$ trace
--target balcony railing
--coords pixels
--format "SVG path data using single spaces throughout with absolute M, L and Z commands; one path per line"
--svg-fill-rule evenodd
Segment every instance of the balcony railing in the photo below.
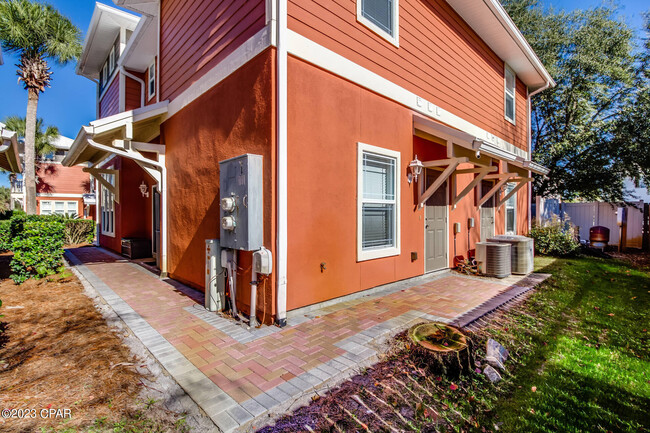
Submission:
M 21 180 L 16 180 L 12 182 L 11 187 L 11 193 L 23 194 L 23 181 Z

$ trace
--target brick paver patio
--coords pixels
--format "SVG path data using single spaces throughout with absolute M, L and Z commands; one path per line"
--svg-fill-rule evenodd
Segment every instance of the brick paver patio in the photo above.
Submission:
M 98 248 L 89 247 L 69 250 L 67 256 L 88 283 L 94 286 L 177 381 L 223 431 L 248 430 L 252 421 L 269 411 L 284 411 L 292 402 L 325 382 L 350 375 L 358 365 L 372 361 L 377 356 L 379 339 L 424 319 L 451 321 L 517 285 L 535 285 L 544 278 L 527 278 L 525 283 L 520 283 L 518 278 L 502 281 L 475 278 L 449 273 L 423 280 L 411 287 L 397 286 L 383 292 L 340 303 L 299 315 L 291 314 L 286 328 L 266 327 L 251 331 L 203 308 L 203 294 L 176 284 L 172 286 L 141 267 Z

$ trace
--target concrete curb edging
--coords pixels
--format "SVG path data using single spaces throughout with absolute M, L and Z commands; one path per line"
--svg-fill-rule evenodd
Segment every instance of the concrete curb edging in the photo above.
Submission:
M 206 432 L 214 431 L 216 427 L 213 419 L 207 417 L 202 413 L 201 406 L 186 392 L 178 381 L 174 372 L 182 368 L 182 363 L 178 363 L 177 358 L 170 349 L 164 346 L 165 341 L 171 349 L 176 350 L 168 342 L 154 330 L 122 300 L 71 253 L 66 251 L 65 255 L 66 265 L 80 281 L 87 296 L 92 299 L 95 305 L 110 326 L 119 330 L 124 343 L 138 356 L 144 359 L 147 368 L 156 378 L 156 389 L 161 391 L 164 397 L 164 403 L 167 408 L 175 412 L 183 412 L 188 414 L 186 418 L 193 431 Z M 177 361 L 176 370 L 169 371 L 160 360 L 160 355 L 167 356 L 170 361 Z M 149 340 L 155 341 L 160 349 L 156 354 L 146 343 Z M 212 382 L 206 378 L 208 384 Z

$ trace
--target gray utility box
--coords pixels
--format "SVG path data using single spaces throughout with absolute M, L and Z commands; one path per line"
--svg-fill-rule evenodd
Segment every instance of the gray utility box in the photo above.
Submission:
M 224 248 L 251 251 L 260 249 L 263 244 L 263 159 L 262 155 L 247 154 L 219 162 L 220 168 L 220 226 L 220 247 Z

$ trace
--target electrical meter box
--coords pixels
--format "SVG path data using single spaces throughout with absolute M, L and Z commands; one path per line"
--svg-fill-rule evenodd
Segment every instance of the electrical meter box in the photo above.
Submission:
M 263 156 L 254 154 L 247 154 L 219 162 L 220 168 L 220 244 L 221 248 L 226 248 L 247 251 L 258 250 L 263 244 Z

